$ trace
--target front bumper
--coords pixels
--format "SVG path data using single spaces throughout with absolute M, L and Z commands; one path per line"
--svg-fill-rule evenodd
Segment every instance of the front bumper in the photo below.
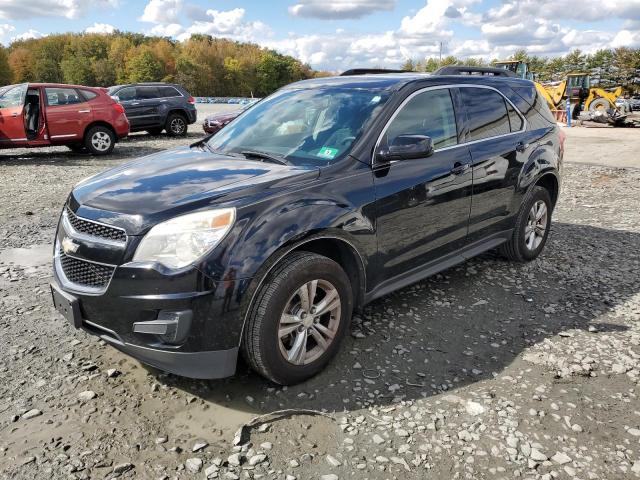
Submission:
M 175 272 L 157 264 L 139 264 L 130 261 L 140 237 L 129 236 L 124 240 L 97 240 L 86 233 L 78 232 L 63 213 L 57 236 L 54 257 L 54 282 L 52 290 L 56 307 L 73 325 L 101 338 L 118 349 L 145 363 L 165 371 L 192 378 L 223 378 L 234 374 L 242 327 L 241 303 L 249 280 L 232 278 L 219 281 L 212 280 L 197 267 L 189 267 Z M 96 272 L 105 272 L 104 284 L 98 287 L 79 284 Z M 68 309 L 60 305 L 66 301 Z

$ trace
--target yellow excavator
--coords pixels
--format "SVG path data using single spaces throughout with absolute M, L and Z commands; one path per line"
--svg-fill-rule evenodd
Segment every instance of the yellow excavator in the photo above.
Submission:
M 570 98 L 572 107 L 573 117 L 577 116 L 581 109 L 592 111 L 616 109 L 615 101 L 622 93 L 622 87 L 618 86 L 612 91 L 597 87 L 592 87 L 590 77 L 587 73 L 568 73 L 566 79 L 554 84 L 543 84 L 536 81 L 535 74 L 530 71 L 528 63 L 519 61 L 503 61 L 494 63 L 494 67 L 504 69 L 515 73 L 518 77 L 534 81 L 539 92 L 547 101 L 551 110 L 556 111 L 566 110 L 566 99 Z

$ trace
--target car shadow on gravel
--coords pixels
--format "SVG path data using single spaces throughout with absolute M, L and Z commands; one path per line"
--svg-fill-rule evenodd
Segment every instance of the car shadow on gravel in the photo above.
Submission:
M 209 402 L 254 413 L 263 413 L 288 408 L 335 411 L 356 410 L 369 406 L 382 407 L 400 399 L 411 400 L 453 391 L 468 384 L 488 379 L 501 372 L 526 349 L 558 334 L 569 336 L 582 329 L 592 334 L 627 330 L 625 326 L 608 320 L 608 313 L 640 291 L 640 278 L 633 273 L 640 261 L 640 234 L 566 223 L 554 223 L 550 239 L 542 256 L 532 264 L 512 264 L 493 253 L 488 253 L 433 277 L 387 296 L 367 306 L 352 326 L 352 335 L 346 338 L 339 354 L 324 372 L 302 384 L 286 388 L 275 386 L 253 373 L 241 362 L 234 378 L 217 381 L 196 381 L 156 372 L 159 381 L 188 392 Z

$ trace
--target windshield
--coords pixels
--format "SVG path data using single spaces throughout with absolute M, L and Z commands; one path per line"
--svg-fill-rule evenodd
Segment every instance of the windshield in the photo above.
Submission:
M 280 91 L 258 103 L 247 111 L 209 140 L 208 145 L 214 151 L 230 155 L 257 151 L 279 157 L 294 165 L 304 165 L 321 166 L 340 160 L 347 155 L 352 145 L 364 129 L 365 125 L 378 114 L 389 95 L 386 90 L 378 89 L 335 88 L 314 88 L 310 89 Z

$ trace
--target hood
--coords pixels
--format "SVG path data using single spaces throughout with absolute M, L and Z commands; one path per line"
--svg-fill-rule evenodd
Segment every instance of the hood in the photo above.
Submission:
M 235 111 L 227 112 L 208 115 L 205 119 L 205 122 L 214 121 L 218 121 L 220 122 L 234 119 L 241 114 L 244 110 L 237 110 Z
M 253 187 L 262 183 L 275 181 L 309 172 L 310 168 L 288 166 L 219 155 L 193 148 L 185 147 L 158 153 L 101 173 L 78 184 L 73 191 L 73 200 L 84 210 L 102 211 L 104 219 L 120 214 L 139 217 L 164 216 L 171 213 L 178 214 L 187 209 L 185 205 L 205 205 L 234 188 L 249 185 Z

